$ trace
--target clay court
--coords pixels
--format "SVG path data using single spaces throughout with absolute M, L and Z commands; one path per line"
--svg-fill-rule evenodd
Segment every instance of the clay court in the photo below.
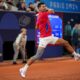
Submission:
M 36 61 L 33 65 L 32 64 L 28 71 L 26 75 L 26 78 L 25 79 L 21 78 L 18 71 L 19 71 L 19 67 L 20 68 L 24 65 L 20 63 L 22 62 L 20 61 L 19 60 L 17 65 L 13 65 L 11 61 L 5 61 L 2 63 L 0 63 L 0 80 L 80 80 L 80 61 L 76 61 L 72 58 L 68 57 L 61 57 L 59 58 L 48 59 Z

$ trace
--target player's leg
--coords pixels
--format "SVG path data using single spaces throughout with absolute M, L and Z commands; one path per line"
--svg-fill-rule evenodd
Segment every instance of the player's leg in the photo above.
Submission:
M 71 53 L 75 52 L 74 51 L 74 50 L 68 42 L 68 41 L 65 40 L 60 38 L 60 40 L 59 38 L 55 44 L 59 44 L 63 46 Z
M 75 59 L 76 59 L 80 58 L 80 54 L 76 53 L 74 49 L 72 47 L 68 42 L 68 41 L 65 40 L 60 38 L 60 39 L 57 40 L 55 44 L 59 44 L 63 46 L 71 53 L 72 53 L 73 56 L 74 54 Z
M 44 52 L 44 48 L 42 47 L 38 47 L 37 52 L 34 56 L 29 59 L 27 63 L 24 67 L 20 68 L 20 73 L 21 77 L 25 78 L 25 75 L 27 70 L 29 66 L 42 56 L 43 52 Z
M 13 64 L 16 64 L 16 59 L 18 58 L 19 50 L 19 48 L 18 50 L 15 44 L 13 44 L 14 53 L 13 60 Z

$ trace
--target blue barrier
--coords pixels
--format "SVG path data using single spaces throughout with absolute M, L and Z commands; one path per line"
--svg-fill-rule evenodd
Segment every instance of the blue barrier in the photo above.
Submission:
M 59 57 L 63 56 L 63 47 L 59 45 L 57 46 L 47 46 L 44 52 L 44 53 L 41 58 L 48 58 Z

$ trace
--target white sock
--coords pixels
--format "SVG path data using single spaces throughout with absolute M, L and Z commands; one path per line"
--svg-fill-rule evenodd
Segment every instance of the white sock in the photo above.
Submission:
M 72 54 L 75 56 L 77 53 L 74 51 Z
M 80 54 L 75 52 L 75 50 L 72 54 L 75 56 L 80 57 Z
M 29 66 L 27 63 L 23 68 L 25 72 L 26 70 L 27 72 L 27 70 Z

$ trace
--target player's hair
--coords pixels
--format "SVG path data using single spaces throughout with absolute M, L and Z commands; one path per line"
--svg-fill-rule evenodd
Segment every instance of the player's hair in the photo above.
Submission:
M 38 7 L 42 7 L 40 6 L 46 4 L 42 2 L 40 3 L 39 3 L 37 7 L 40 8 Z
M 23 32 L 23 31 L 28 29 L 25 28 L 21 28 L 21 32 Z

